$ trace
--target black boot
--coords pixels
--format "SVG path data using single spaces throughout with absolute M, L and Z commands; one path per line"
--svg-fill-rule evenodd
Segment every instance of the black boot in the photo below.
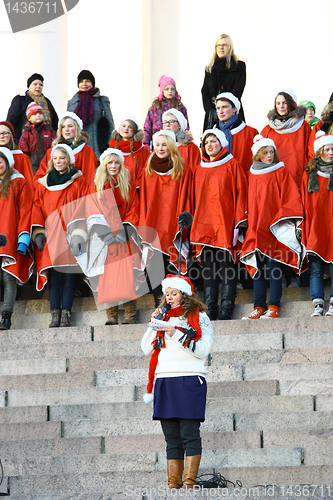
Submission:
M 12 313 L 10 312 L 3 311 L 2 314 L 2 318 L 0 324 L 0 330 L 9 330 L 11 326 L 11 319 Z
M 222 289 L 221 304 L 221 311 L 220 315 L 218 319 L 221 320 L 228 320 L 232 319 L 232 315 L 234 307 L 234 304 L 236 296 L 236 285 L 223 285 Z
M 209 287 L 205 289 L 205 304 L 206 304 L 208 308 L 208 312 L 207 313 L 210 319 L 212 320 L 216 320 L 218 316 L 218 309 L 217 305 L 218 297 L 218 287 Z

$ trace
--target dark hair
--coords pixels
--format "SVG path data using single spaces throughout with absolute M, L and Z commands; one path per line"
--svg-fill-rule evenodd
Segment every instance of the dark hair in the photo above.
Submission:
M 196 294 L 189 295 L 185 293 L 181 292 L 182 293 L 182 297 L 179 305 L 183 306 L 182 307 L 182 316 L 186 318 L 191 314 L 197 311 L 202 312 L 207 312 L 208 308 L 207 308 L 206 304 L 202 303 L 197 297 Z M 160 303 L 158 307 L 162 308 L 166 304 L 166 300 L 165 296 L 163 296 Z
M 7 167 L 7 169 L 1 183 L 0 184 L 0 196 L 4 198 L 5 200 L 9 196 L 10 184 L 12 172 L 12 170 L 10 167 L 8 159 L 6 155 L 1 152 L 0 153 L 0 158 L 4 159 Z
M 285 99 L 287 103 L 288 110 L 288 114 L 297 109 L 297 104 L 289 94 L 285 92 L 281 91 L 282 92 L 279 92 L 275 98 L 274 107 L 275 111 L 276 109 L 276 100 L 278 96 L 278 95 L 282 95 Z

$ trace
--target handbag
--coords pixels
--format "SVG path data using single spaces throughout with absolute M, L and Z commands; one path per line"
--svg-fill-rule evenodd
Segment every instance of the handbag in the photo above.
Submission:
M 101 100 L 99 100 L 101 112 L 101 116 L 97 124 L 97 135 L 98 147 L 101 155 L 109 146 L 110 128 L 110 124 L 107 118 L 106 117 L 105 109 L 104 108 Z M 101 99 L 102 95 L 98 98 Z

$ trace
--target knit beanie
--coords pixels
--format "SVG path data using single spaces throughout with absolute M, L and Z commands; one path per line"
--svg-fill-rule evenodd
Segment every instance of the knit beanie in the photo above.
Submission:
M 95 78 L 93 74 L 88 70 L 82 70 L 78 75 L 77 81 L 78 79 L 78 85 L 83 80 L 90 80 L 92 84 L 94 88 L 95 86 Z
M 158 86 L 160 87 L 160 94 L 158 95 L 158 99 L 161 100 L 163 99 L 163 94 L 164 90 L 167 85 L 171 84 L 175 87 L 176 91 L 176 98 L 180 101 L 181 101 L 181 97 L 178 93 L 176 87 L 176 83 L 174 79 L 173 78 L 162 75 L 159 80 Z
M 170 137 L 176 142 L 176 138 L 175 133 L 169 130 L 159 130 L 161 131 L 157 131 L 153 136 L 152 141 L 153 139 L 153 145 L 155 149 L 155 147 L 157 138 L 162 135 L 167 135 Z
M 42 107 L 35 102 L 32 102 L 27 106 L 26 111 L 26 115 L 28 120 L 29 120 L 31 116 L 37 113 L 43 113 L 43 111 Z
M 231 93 L 229 92 L 223 92 L 216 96 L 215 103 L 219 100 L 226 100 L 231 101 L 236 108 L 237 112 L 237 114 L 239 113 L 241 104 L 240 103 L 239 99 Z
M 100 156 L 99 160 L 100 164 L 107 156 L 114 154 L 118 155 L 122 162 L 123 164 L 124 162 L 124 157 L 122 151 L 118 149 L 113 148 L 109 148 L 103 152 Z
M 0 121 L 0 125 L 2 125 L 6 126 L 10 130 L 13 140 L 15 139 L 15 132 L 14 127 L 10 122 L 6 121 Z
M 62 148 L 66 150 L 68 154 L 70 159 L 70 163 L 73 165 L 75 162 L 75 157 L 73 151 L 69 145 L 63 143 L 59 143 L 52 148 L 51 155 L 51 159 L 53 159 L 53 156 L 56 149 Z
M 269 138 L 265 138 L 259 134 L 258 134 L 254 137 L 253 142 L 252 151 L 253 157 L 262 147 L 266 147 L 270 146 L 274 148 L 276 151 L 276 146 L 273 140 Z
M 171 108 L 169 109 L 163 113 L 162 117 L 162 121 L 166 120 L 165 119 L 165 116 L 169 114 L 173 114 L 176 118 L 180 126 L 181 130 L 185 131 L 187 126 L 187 120 L 181 111 L 180 111 L 175 108 Z
M 27 85 L 28 89 L 29 87 L 33 81 L 38 80 L 44 82 L 44 79 L 42 75 L 35 73 L 29 77 L 27 81 Z
M 14 161 L 14 157 L 12 153 L 8 148 L 4 147 L 0 147 L 0 152 L 4 155 L 5 155 L 8 161 L 10 167 L 13 167 L 15 162 Z

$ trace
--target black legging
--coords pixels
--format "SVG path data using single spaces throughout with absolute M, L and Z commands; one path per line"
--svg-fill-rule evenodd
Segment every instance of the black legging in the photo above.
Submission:
M 161 424 L 165 439 L 167 444 L 166 449 L 167 459 L 183 459 L 186 451 L 186 456 L 201 455 L 202 450 L 200 432 L 200 421 L 193 419 L 161 419 Z
M 204 247 L 202 254 L 202 266 L 203 264 L 202 274 L 204 281 L 204 288 L 214 287 L 218 287 L 220 281 L 224 285 L 231 285 L 236 287 L 237 281 L 237 270 L 230 253 L 222 249 L 210 247 Z

